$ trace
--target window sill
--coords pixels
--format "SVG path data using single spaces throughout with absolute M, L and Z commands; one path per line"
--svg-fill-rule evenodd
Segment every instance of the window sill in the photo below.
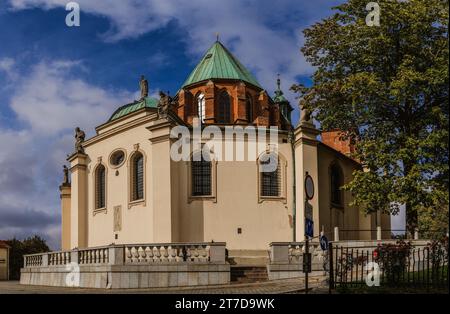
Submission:
M 135 206 L 141 206 L 139 205 L 145 206 L 146 204 L 146 203 L 145 199 L 141 199 L 141 200 L 130 201 L 128 204 L 128 209 L 129 209 Z
M 261 203 L 267 201 L 277 201 L 285 203 L 287 202 L 286 197 L 282 196 L 259 196 L 259 203 Z
M 217 202 L 216 196 L 212 195 L 208 196 L 190 196 L 188 199 L 188 203 L 190 203 L 194 201 L 213 201 L 214 203 Z
M 343 210 L 344 208 L 344 206 L 340 204 L 338 204 L 331 202 L 331 207 L 337 209 Z
M 93 216 L 98 215 L 96 214 L 102 213 L 107 214 L 107 208 L 105 207 L 103 208 L 95 209 L 93 212 Z

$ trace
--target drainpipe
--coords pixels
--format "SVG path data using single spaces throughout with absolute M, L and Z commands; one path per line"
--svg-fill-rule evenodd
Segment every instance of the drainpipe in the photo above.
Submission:
M 291 130 L 290 130 L 288 135 L 291 144 L 292 160 L 293 190 L 292 215 L 293 213 L 293 240 L 295 243 L 296 239 L 296 173 L 295 168 L 296 170 L 295 161 L 295 149 L 294 151 L 295 141 L 294 130 L 291 126 Z

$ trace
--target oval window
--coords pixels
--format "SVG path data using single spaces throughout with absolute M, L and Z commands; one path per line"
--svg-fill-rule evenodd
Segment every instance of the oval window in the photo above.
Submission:
M 125 159 L 125 154 L 122 150 L 118 150 L 111 155 L 110 160 L 111 165 L 115 166 L 116 167 L 120 166 L 124 161 Z

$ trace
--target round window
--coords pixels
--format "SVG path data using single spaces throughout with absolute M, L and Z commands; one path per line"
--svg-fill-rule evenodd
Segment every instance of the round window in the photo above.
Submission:
M 125 154 L 122 150 L 118 150 L 111 155 L 110 160 L 111 165 L 115 166 L 116 167 L 120 166 L 124 161 L 125 159 Z

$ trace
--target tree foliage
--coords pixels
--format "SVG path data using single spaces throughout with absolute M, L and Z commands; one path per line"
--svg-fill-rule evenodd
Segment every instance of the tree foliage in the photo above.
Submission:
M 312 111 L 324 130 L 341 130 L 343 139 L 350 139 L 356 146 L 355 158 L 362 163 L 364 170 L 354 172 L 354 180 L 344 187 L 354 194 L 354 203 L 366 212 L 380 211 L 396 215 L 400 204 L 406 205 L 407 227 L 410 231 L 418 226 L 417 213 L 421 210 L 444 204 L 448 213 L 448 95 L 448 64 L 449 60 L 448 33 L 448 0 L 379 0 L 380 14 L 380 26 L 366 26 L 366 0 L 349 0 L 344 4 L 335 7 L 336 13 L 304 31 L 306 41 L 302 51 L 310 63 L 316 67 L 312 86 L 296 85 L 291 88 L 300 94 L 300 106 Z
M 10 276 L 11 279 L 16 280 L 20 279 L 20 270 L 23 266 L 23 256 L 29 254 L 33 254 L 40 253 L 49 252 L 50 250 L 45 240 L 40 237 L 36 235 L 35 236 L 27 238 L 22 241 L 14 238 L 5 242 L 11 247 L 10 252 L 9 260 Z

